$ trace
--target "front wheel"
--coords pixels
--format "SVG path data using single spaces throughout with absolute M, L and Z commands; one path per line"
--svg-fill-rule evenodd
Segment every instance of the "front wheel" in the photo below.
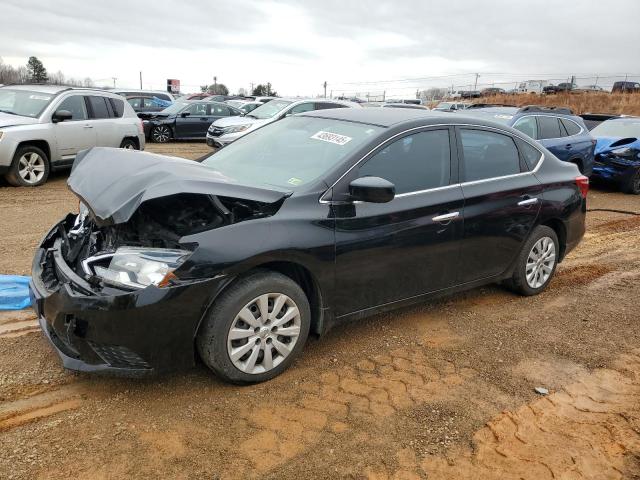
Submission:
M 536 295 L 546 289 L 555 272 L 559 256 L 559 245 L 558 238 L 554 230 L 546 226 L 538 226 L 534 230 L 520 252 L 512 278 L 506 282 L 507 286 L 516 292 L 526 296 Z
M 34 146 L 26 146 L 18 149 L 15 154 L 9 171 L 6 175 L 6 179 L 12 186 L 29 186 L 34 187 L 44 184 L 49 176 L 50 168 L 49 160 L 44 151 Z
M 640 169 L 638 169 L 633 175 L 622 184 L 622 192 L 626 193 L 638 195 L 640 194 Z
M 205 319 L 196 340 L 198 351 L 203 362 L 224 380 L 239 384 L 258 383 L 273 378 L 288 368 L 303 349 L 310 327 L 310 309 L 308 300 L 300 286 L 287 277 L 277 272 L 258 271 L 238 281 L 220 296 Z
M 165 125 L 161 125 L 154 128 L 151 133 L 151 138 L 154 142 L 159 143 L 164 143 L 168 142 L 171 138 L 172 134 L 170 127 Z

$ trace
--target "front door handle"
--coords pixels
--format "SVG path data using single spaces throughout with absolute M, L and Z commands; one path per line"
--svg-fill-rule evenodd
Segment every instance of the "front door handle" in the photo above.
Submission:
M 88 129 L 93 128 L 93 126 L 91 125 L 86 125 L 84 126 L 83 127 L 83 128 Z
M 458 217 L 460 213 L 458 212 L 453 212 L 445 214 L 444 214 L 433 217 L 432 216 L 432 221 L 437 222 L 448 222 Z
M 538 202 L 538 198 L 528 198 L 518 202 L 518 206 L 527 206 L 532 205 Z
M 572 144 L 566 144 L 565 147 L 566 149 L 570 149 L 572 148 Z

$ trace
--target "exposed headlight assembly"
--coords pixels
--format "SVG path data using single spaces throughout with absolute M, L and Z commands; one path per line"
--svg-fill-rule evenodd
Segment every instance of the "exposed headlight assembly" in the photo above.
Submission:
M 83 263 L 83 268 L 87 274 L 94 274 L 108 284 L 133 288 L 144 288 L 151 285 L 163 287 L 168 285 L 170 280 L 173 276 L 172 272 L 185 262 L 192 252 L 186 250 L 138 247 L 119 247 L 115 253 L 99 255 L 85 259 Z
M 237 133 L 247 130 L 251 125 L 250 124 L 246 124 L 244 125 L 239 125 L 226 127 L 222 130 L 224 134 Z

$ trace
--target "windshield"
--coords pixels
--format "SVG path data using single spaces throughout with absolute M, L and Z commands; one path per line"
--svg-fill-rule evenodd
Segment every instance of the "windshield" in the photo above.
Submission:
M 282 100 L 271 100 L 252 111 L 249 115 L 259 119 L 266 119 L 271 118 L 280 112 L 285 108 L 293 102 Z
M 171 105 L 160 112 L 158 113 L 165 114 L 169 114 L 167 115 L 175 114 L 179 112 L 184 108 L 190 104 L 189 102 L 178 102 L 178 101 L 171 104 Z
M 640 138 L 640 118 L 633 118 L 635 119 L 617 120 L 611 120 L 603 122 L 592 130 L 591 131 L 592 136 L 599 137 L 633 137 Z
M 4 88 L 0 88 L 0 112 L 35 118 L 40 116 L 40 115 L 53 99 L 54 95 L 35 91 L 17 90 Z
M 303 117 L 289 117 L 280 121 L 274 122 L 243 137 L 217 152 L 201 163 L 207 167 L 216 170 L 236 182 L 246 185 L 275 187 L 286 190 L 293 190 L 321 177 L 365 143 L 377 136 L 383 129 L 379 127 L 330 119 Z

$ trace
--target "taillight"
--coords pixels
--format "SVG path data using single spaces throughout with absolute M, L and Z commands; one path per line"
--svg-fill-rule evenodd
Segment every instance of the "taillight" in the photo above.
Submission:
M 588 177 L 582 175 L 577 177 L 576 176 L 575 182 L 578 187 L 583 198 L 587 198 L 587 196 L 589 189 L 589 181 Z

